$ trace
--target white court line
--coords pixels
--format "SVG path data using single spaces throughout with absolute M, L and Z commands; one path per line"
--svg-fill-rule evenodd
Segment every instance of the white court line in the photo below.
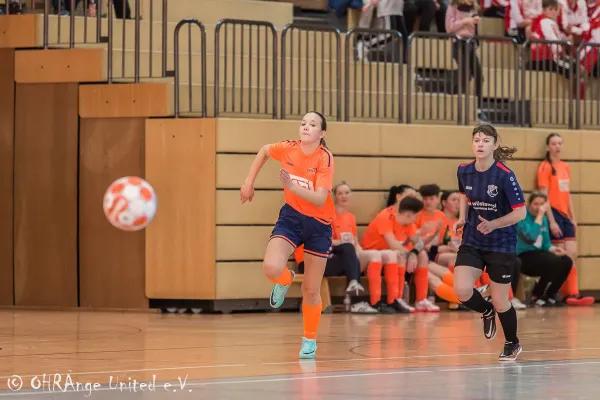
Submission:
M 193 366 L 171 367 L 165 367 L 141 369 L 103 371 L 73 372 L 62 372 L 58 371 L 50 373 L 42 373 L 31 375 L 20 375 L 16 374 L 9 376 L 0 376 L 0 379 L 6 379 L 11 378 L 17 375 L 23 378 L 32 378 L 38 376 L 59 374 L 75 376 L 80 375 L 105 374 L 116 374 L 134 372 L 144 372 L 200 369 L 215 368 L 246 367 L 246 364 L 224 364 L 220 365 Z M 496 352 L 492 353 L 484 352 L 479 353 L 464 353 L 446 354 L 426 355 L 402 356 L 371 358 L 338 359 L 328 360 L 311 360 L 311 362 L 317 363 L 340 362 L 362 362 L 419 358 L 437 358 L 467 356 L 492 355 L 499 354 Z M 521 353 L 565 352 L 570 351 L 600 350 L 600 347 L 591 347 L 589 348 L 546 349 L 532 350 L 525 350 Z M 292 365 L 302 363 L 299 359 L 298 361 L 266 363 L 261 363 L 256 365 Z
M 497 355 L 497 351 L 493 353 L 489 352 L 487 353 L 483 352 L 481 353 L 463 353 L 447 354 L 425 355 L 403 356 L 368 358 L 339 359 L 329 360 L 314 360 L 315 363 L 340 362 L 361 362 L 389 360 L 410 359 L 419 359 L 452 357 L 463 356 Z M 545 349 L 522 351 L 522 353 L 532 353 L 555 352 L 577 351 L 582 350 L 600 350 L 600 347 L 594 347 L 590 348 L 579 348 L 557 349 Z M 281 362 L 261 363 L 261 365 L 284 365 L 297 364 L 301 361 L 293 361 L 291 362 Z
M 420 374 L 447 372 L 456 372 L 483 371 L 518 368 L 546 368 L 554 366 L 565 366 L 572 365 L 579 366 L 583 365 L 600 364 L 600 361 L 588 361 L 586 362 L 577 362 L 573 363 L 569 362 L 555 363 L 533 364 L 524 365 L 511 362 L 503 365 L 478 367 L 456 368 L 449 368 L 439 369 L 435 368 L 416 370 L 406 370 L 366 373 L 360 373 L 329 375 L 311 376 L 300 376 L 284 378 L 259 379 L 251 380 L 235 380 L 212 382 L 187 383 L 181 392 L 185 392 L 190 387 L 201 387 L 215 385 L 227 385 L 278 382 L 344 378 L 368 377 L 377 376 Z M 69 390 L 65 391 L 52 391 L 40 392 L 32 391 L 0 393 L 0 397 L 16 396 L 41 395 L 48 394 L 54 395 L 72 393 L 88 393 L 88 391 L 80 391 Z M 92 392 L 116 391 L 134 393 L 137 393 L 132 390 L 123 390 L 107 387 L 100 387 Z M 172 386 L 177 388 L 177 383 Z M 157 388 L 159 387 L 157 381 Z
M 434 369 L 410 370 L 391 371 L 385 372 L 361 373 L 331 375 L 309 376 L 303 376 L 284 378 L 261 379 L 253 380 L 238 380 L 198 383 L 191 383 L 186 385 L 186 389 L 188 386 L 197 387 L 213 385 L 255 383 L 260 383 L 290 381 L 320 379 L 350 378 L 357 377 L 396 375 L 403 375 L 425 373 L 454 372 L 485 370 L 511 369 L 511 367 L 524 368 L 535 368 L 555 366 L 578 365 L 600 364 L 600 361 L 588 361 L 590 362 L 562 363 L 556 363 L 534 364 L 524 365 L 513 362 L 508 363 L 504 365 L 481 367 Z
M 42 373 L 35 375 L 20 375 L 16 374 L 9 376 L 0 376 L 0 379 L 8 379 L 17 376 L 24 378 L 31 378 L 46 375 L 46 376 L 61 375 L 73 375 L 71 376 L 80 375 L 105 374 L 114 374 L 134 372 L 147 372 L 156 371 L 179 370 L 216 368 L 243 367 L 247 365 L 243 364 L 224 364 L 222 365 L 194 366 L 168 367 L 124 370 L 104 371 L 76 372 L 60 372 Z

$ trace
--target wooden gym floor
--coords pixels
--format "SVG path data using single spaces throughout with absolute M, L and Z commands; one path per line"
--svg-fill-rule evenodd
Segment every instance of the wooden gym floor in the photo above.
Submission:
M 50 399 L 262 399 L 494 399 L 597 399 L 600 392 L 600 308 L 565 308 L 556 309 L 530 309 L 519 312 L 520 337 L 524 350 L 516 363 L 501 364 L 496 360 L 503 344 L 501 327 L 495 340 L 488 342 L 483 338 L 480 318 L 474 313 L 463 311 L 407 315 L 369 315 L 335 314 L 322 316 L 316 361 L 299 361 L 297 357 L 302 327 L 301 315 L 293 312 L 213 315 L 96 312 L 0 311 L 0 397 Z

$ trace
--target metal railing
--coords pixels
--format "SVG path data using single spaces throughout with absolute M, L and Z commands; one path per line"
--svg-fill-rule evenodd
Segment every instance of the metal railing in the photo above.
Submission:
M 271 115 L 272 119 L 277 119 L 278 61 L 278 43 L 276 30 L 273 24 L 269 22 L 229 19 L 223 19 L 216 24 L 214 49 L 215 53 L 214 90 L 214 112 L 215 118 L 222 113 L 230 113 L 257 115 L 264 114 Z M 231 69 L 228 67 L 231 60 Z M 227 73 L 231 71 L 231 76 Z
M 43 9 L 43 33 L 41 46 L 45 49 L 73 48 L 78 44 L 108 43 L 108 82 L 112 83 L 116 79 L 140 82 L 141 78 L 166 77 L 167 71 L 167 35 L 168 31 L 167 0 L 148 0 L 149 8 L 142 11 L 142 0 L 44 0 Z M 155 48 L 154 33 L 156 28 L 161 30 L 162 43 L 159 51 Z M 25 2 L 27 12 L 37 13 L 36 0 Z M 147 70 L 142 70 L 142 44 L 144 44 L 144 52 L 148 52 Z M 117 71 L 116 61 L 120 61 L 120 75 Z M 160 51 L 160 59 L 155 60 L 154 55 Z M 10 16 L 11 10 L 7 5 L 6 12 Z M 120 29 L 115 29 L 115 25 L 120 25 Z M 157 14 L 157 4 L 160 9 Z
M 464 118 L 464 97 L 468 81 L 465 76 L 468 66 L 465 62 L 465 41 L 454 34 L 421 32 L 417 32 L 408 37 L 407 64 L 407 114 L 406 119 L 408 123 L 414 120 L 425 121 L 430 120 L 454 122 L 462 125 Z
M 577 49 L 578 62 L 576 66 L 576 94 L 575 98 L 576 110 L 575 114 L 576 122 L 576 129 L 580 129 L 583 127 L 597 129 L 600 125 L 600 43 L 581 43 Z
M 148 69 L 145 73 L 141 71 L 142 15 L 141 5 L 143 0 L 121 0 L 122 7 L 108 7 L 108 33 L 105 40 L 108 44 L 108 82 L 112 83 L 116 78 L 122 81 L 132 80 L 138 84 L 142 78 L 148 78 L 167 77 L 167 72 L 168 4 L 168 0 L 149 0 L 150 8 L 143 11 L 148 13 L 148 19 L 144 18 L 148 40 Z M 160 22 L 161 26 L 161 49 L 160 70 L 159 74 L 154 74 L 154 41 L 155 3 L 161 4 Z M 116 42 L 119 37 L 115 35 L 113 13 L 121 22 L 120 42 Z M 114 65 L 114 57 L 120 55 L 121 73 L 115 76 Z M 128 39 L 132 33 L 127 31 L 128 26 L 132 26 L 129 22 L 133 18 L 133 44 Z M 130 67 L 131 63 L 130 58 L 132 45 L 133 49 L 133 72 Z M 134 15 L 131 15 L 130 2 L 133 2 Z M 120 43 L 120 48 L 115 48 L 116 43 Z M 104 0 L 112 2 L 115 0 Z
M 403 122 L 403 85 L 404 75 L 403 71 L 404 49 L 401 33 L 391 30 L 358 28 L 349 30 L 345 36 L 345 84 L 344 88 L 345 96 L 345 122 L 354 119 L 371 119 L 375 118 Z
M 473 80 L 474 85 L 473 92 L 475 96 L 474 109 L 471 111 L 471 85 L 465 85 L 465 108 L 466 121 L 473 121 L 483 117 L 490 122 L 495 124 L 516 125 L 520 124 L 519 112 L 521 108 L 518 88 L 519 84 L 519 57 L 520 49 L 516 38 L 503 38 L 481 35 L 464 41 L 465 69 L 463 76 L 463 83 L 468 78 Z
M 204 25 L 199 21 L 195 19 L 184 19 L 176 25 L 174 33 L 174 65 L 175 83 L 174 92 L 175 110 L 175 117 L 180 117 L 181 110 L 180 103 L 181 70 L 180 65 L 180 30 L 184 25 L 188 25 L 188 61 L 187 66 L 188 82 L 187 111 L 188 115 L 195 114 L 197 109 L 194 105 L 194 82 L 193 78 L 195 69 L 193 61 L 194 55 L 192 43 L 192 26 L 197 26 L 200 32 L 201 50 L 200 54 L 201 60 L 200 72 L 201 80 L 201 109 L 200 114 L 202 118 L 207 117 L 207 78 L 206 55 L 206 31 Z
M 576 62 L 572 57 L 573 53 L 571 43 L 567 41 L 529 40 L 522 45 L 522 66 L 521 73 L 522 81 L 521 88 L 522 126 L 561 126 L 570 128 L 574 127 L 574 118 L 573 100 L 576 92 L 575 88 Z M 526 120 L 529 115 L 531 120 Z
M 287 115 L 302 115 L 309 110 L 319 110 L 327 118 L 334 118 L 339 121 L 342 119 L 342 67 L 340 62 L 341 56 L 341 39 L 339 30 L 334 28 L 311 27 L 289 24 L 284 27 L 281 36 L 281 83 L 280 87 L 281 105 L 280 118 L 285 119 Z

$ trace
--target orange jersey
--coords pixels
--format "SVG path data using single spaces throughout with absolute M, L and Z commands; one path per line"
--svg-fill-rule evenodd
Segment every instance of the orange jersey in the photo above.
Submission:
M 300 141 L 284 141 L 269 145 L 269 156 L 273 159 L 279 161 L 284 169 L 290 174 L 293 183 L 316 192 L 316 187 L 321 187 L 327 189 L 330 193 L 333 185 L 334 163 L 332 154 L 325 148 L 321 145 L 313 154 L 305 154 L 302 149 Z M 284 188 L 285 202 L 297 211 L 307 216 L 315 218 L 326 224 L 331 223 L 335 215 L 335 209 L 333 200 L 329 194 L 325 203 L 321 208 L 297 196 L 287 189 Z
M 440 245 L 443 241 L 444 236 L 448 223 L 445 214 L 439 210 L 435 210 L 432 215 L 424 210 L 419 212 L 416 220 L 416 224 L 417 228 L 421 229 L 426 223 L 436 222 L 441 221 L 441 226 L 438 233 L 438 240 L 436 241 L 435 239 L 431 242 L 433 246 Z M 424 236 L 429 236 L 429 234 L 433 232 L 433 229 L 423 233 Z
M 453 229 L 455 224 L 458 220 L 459 219 L 455 217 L 455 218 L 448 220 L 446 217 L 447 223 L 446 227 L 444 231 L 444 236 L 446 231 L 447 233 L 448 231 L 448 236 L 450 240 L 461 240 L 462 238 L 462 228 L 461 230 L 460 228 L 458 233 L 454 233 Z
M 378 250 L 384 250 L 390 248 L 382 235 L 389 233 L 394 233 L 395 227 L 397 223 L 396 214 L 396 209 L 394 206 L 390 206 L 381 211 L 368 226 L 363 235 L 360 241 L 360 244 L 363 249 L 369 250 L 373 249 Z
M 332 225 L 333 235 L 333 240 L 338 240 L 344 243 L 354 243 L 354 238 L 357 237 L 357 226 L 355 216 L 351 212 L 347 211 L 343 213 L 337 213 L 334 220 Z
M 405 242 L 412 237 L 416 235 L 418 230 L 417 225 L 415 223 L 408 225 L 402 225 L 396 224 L 394 235 L 395 234 L 395 239 L 401 242 Z M 411 250 L 415 247 L 413 243 L 409 243 L 404 246 L 407 250 Z
M 562 161 L 550 164 L 549 162 L 545 160 L 539 166 L 537 174 L 537 180 L 538 188 L 548 188 L 548 196 L 551 207 L 568 217 L 569 216 L 570 190 L 570 168 L 567 163 Z M 552 167 L 554 167 L 556 173 L 552 176 Z
M 383 235 L 389 233 L 393 233 L 397 241 L 405 241 L 416 234 L 417 229 L 415 224 L 404 226 L 398 224 L 396 216 L 397 210 L 395 206 L 390 206 L 381 211 L 368 226 L 360 242 L 362 248 L 368 250 L 372 249 L 379 250 L 383 250 L 390 249 Z M 409 249 L 413 245 L 408 245 Z

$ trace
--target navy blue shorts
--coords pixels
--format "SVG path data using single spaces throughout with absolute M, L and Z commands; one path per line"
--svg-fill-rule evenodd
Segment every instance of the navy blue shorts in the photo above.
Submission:
M 557 237 L 550 231 L 551 238 L 553 242 L 561 242 L 569 240 L 575 240 L 576 236 L 576 229 L 571 220 L 558 211 L 552 207 L 552 211 L 555 220 L 560 228 L 562 232 L 562 236 Z
M 331 250 L 332 242 L 332 227 L 317 220 L 317 219 L 303 215 L 287 204 L 285 204 L 280 211 L 278 220 L 271 234 L 271 238 L 278 237 L 285 239 L 296 248 L 304 243 L 304 252 L 316 256 L 327 258 Z

